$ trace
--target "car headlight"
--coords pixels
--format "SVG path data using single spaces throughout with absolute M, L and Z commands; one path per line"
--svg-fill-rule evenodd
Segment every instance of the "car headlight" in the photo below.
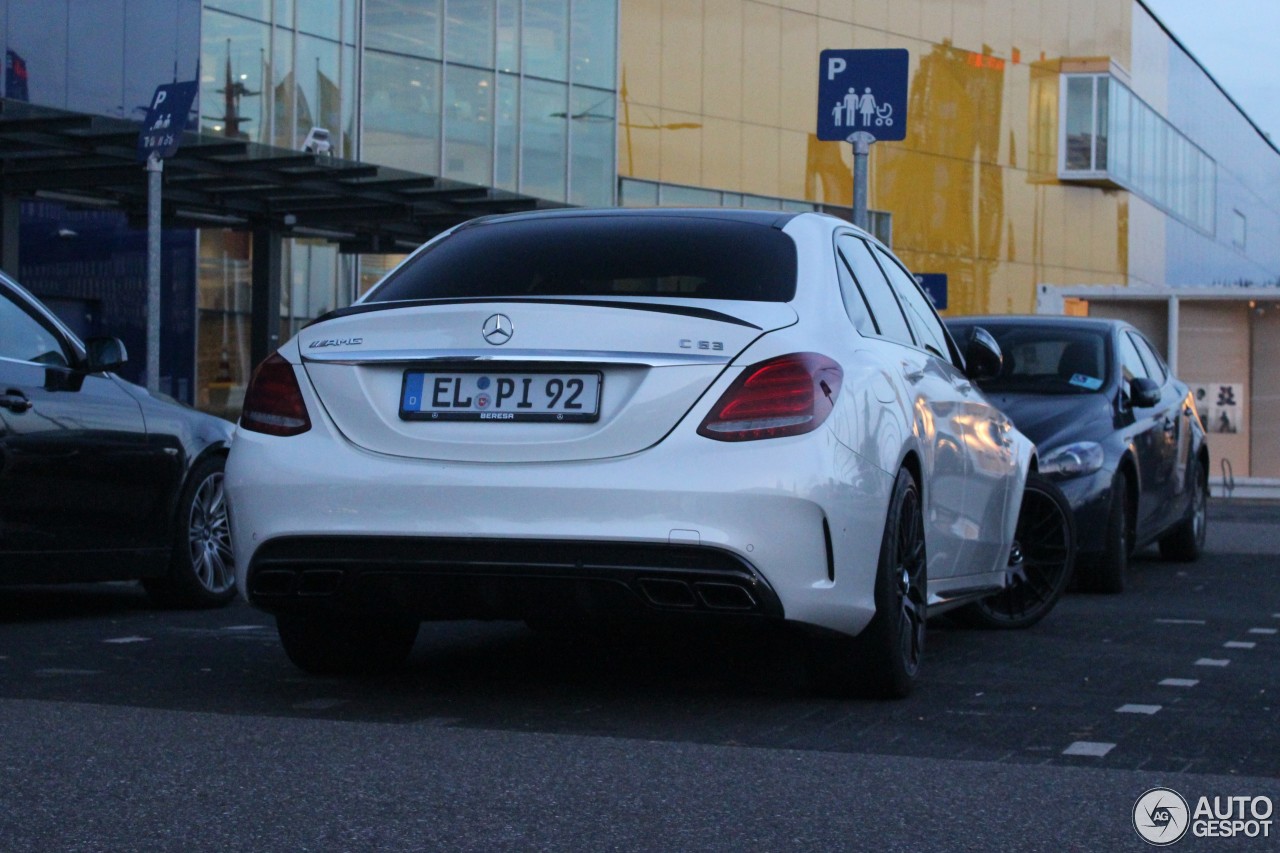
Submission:
M 1062 479 L 1086 475 L 1097 471 L 1103 466 L 1104 453 L 1100 443 L 1088 441 L 1074 443 L 1052 450 L 1040 459 L 1039 470 L 1043 475 Z

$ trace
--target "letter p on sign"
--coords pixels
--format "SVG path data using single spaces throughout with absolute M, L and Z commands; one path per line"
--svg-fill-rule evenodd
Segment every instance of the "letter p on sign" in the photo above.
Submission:
M 840 57 L 829 57 L 827 65 L 827 80 L 834 80 L 836 76 L 845 71 L 847 66 L 846 60 Z

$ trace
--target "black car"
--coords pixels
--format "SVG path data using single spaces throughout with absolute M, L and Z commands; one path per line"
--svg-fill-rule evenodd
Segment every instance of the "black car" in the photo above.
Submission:
M 1205 542 L 1209 460 L 1205 434 L 1188 386 L 1174 377 L 1152 344 L 1135 327 L 1118 320 L 1066 317 L 988 316 L 948 320 L 950 331 L 962 344 L 981 326 L 999 342 L 1004 359 L 1000 373 L 977 384 L 1038 447 L 1040 472 L 1058 484 L 1075 511 L 1079 550 L 1076 567 L 1077 587 L 1091 591 L 1116 592 L 1123 590 L 1128 562 L 1134 550 L 1156 541 L 1165 560 L 1190 561 L 1197 559 Z
M 90 338 L 82 343 L 60 320 L 13 280 L 0 273 L 0 584 L 15 584 L 140 579 L 154 599 L 173 606 L 213 606 L 234 598 L 234 567 L 221 478 L 234 425 L 153 394 L 111 373 L 125 362 L 124 344 L 116 338 Z

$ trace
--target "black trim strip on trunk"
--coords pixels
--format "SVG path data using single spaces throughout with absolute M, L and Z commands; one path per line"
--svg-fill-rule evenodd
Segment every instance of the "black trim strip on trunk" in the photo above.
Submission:
M 444 305 L 490 303 L 549 304 L 619 308 L 681 315 L 737 325 L 761 331 L 763 327 L 718 311 L 688 306 L 653 303 L 561 298 L 530 298 L 493 296 L 488 297 L 408 300 L 400 301 L 363 303 L 331 311 L 307 324 L 306 328 L 334 319 L 390 309 Z

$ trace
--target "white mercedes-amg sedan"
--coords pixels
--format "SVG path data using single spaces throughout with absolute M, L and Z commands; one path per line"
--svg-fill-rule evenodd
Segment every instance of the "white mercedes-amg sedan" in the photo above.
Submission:
M 424 620 L 511 619 L 541 625 L 650 619 L 789 621 L 810 634 L 823 684 L 892 696 L 907 694 L 920 666 L 927 616 L 1028 583 L 1014 539 L 1034 447 L 971 383 L 1000 369 L 999 350 L 987 335 L 974 333 L 961 352 L 912 276 L 883 245 L 841 220 L 819 214 L 724 210 L 563 210 L 478 219 L 452 229 L 419 249 L 354 305 L 321 317 L 260 364 L 250 384 L 225 475 L 240 590 L 251 603 L 275 615 L 284 649 L 295 664 L 310 672 L 352 673 L 404 664 Z

